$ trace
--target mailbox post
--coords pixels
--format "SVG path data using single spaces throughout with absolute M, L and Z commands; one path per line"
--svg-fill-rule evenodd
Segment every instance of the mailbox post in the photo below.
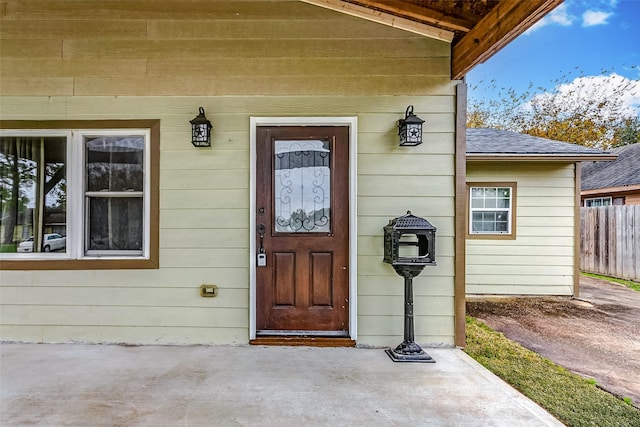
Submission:
M 425 266 L 435 266 L 435 236 L 436 228 L 425 219 L 412 215 L 409 210 L 406 215 L 390 220 L 388 225 L 384 227 L 384 262 L 392 265 L 397 274 L 404 277 L 405 291 L 404 320 L 404 341 L 394 349 L 389 348 L 385 351 L 394 362 L 416 362 L 431 363 L 435 362 L 414 340 L 413 295 L 413 278 L 421 273 Z

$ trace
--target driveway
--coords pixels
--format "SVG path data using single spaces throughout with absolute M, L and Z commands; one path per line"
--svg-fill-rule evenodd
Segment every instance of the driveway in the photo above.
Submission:
M 630 397 L 636 406 L 640 407 L 640 293 L 611 282 L 581 276 L 580 283 L 580 299 L 561 297 L 540 297 L 477 299 L 467 299 L 467 313 L 483 321 L 489 326 L 503 333 L 509 338 L 584 377 L 595 379 L 600 387 L 619 397 Z
M 137 347 L 71 344 L 2 344 L 1 349 L 0 380 L 0 426 L 42 425 L 47 426 L 213 426 L 558 426 L 563 425 L 546 412 L 475 362 L 459 349 L 447 348 L 426 349 L 437 363 L 393 363 L 381 349 L 238 346 L 145 346 Z

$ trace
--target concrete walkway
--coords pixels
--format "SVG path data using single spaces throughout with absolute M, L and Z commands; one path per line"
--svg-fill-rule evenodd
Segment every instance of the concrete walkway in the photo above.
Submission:
M 110 345 L 54 344 L 1 344 L 0 349 L 0 426 L 38 425 L 107 426 L 485 426 L 551 426 L 562 425 L 545 411 L 490 373 L 458 349 L 426 349 L 437 363 L 393 363 L 382 349 L 238 346 L 149 346 L 131 347 Z

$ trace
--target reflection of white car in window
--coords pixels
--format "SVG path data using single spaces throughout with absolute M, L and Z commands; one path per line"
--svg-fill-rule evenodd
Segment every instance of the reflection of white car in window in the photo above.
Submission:
M 48 252 L 66 248 L 66 237 L 64 237 L 59 234 L 44 234 L 42 244 L 43 252 Z M 32 237 L 20 243 L 17 248 L 17 252 L 21 252 L 24 253 L 29 252 L 33 252 L 33 237 Z

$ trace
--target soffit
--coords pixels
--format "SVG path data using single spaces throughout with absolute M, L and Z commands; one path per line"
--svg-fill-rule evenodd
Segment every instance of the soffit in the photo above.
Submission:
M 564 0 L 385 0 L 301 0 L 306 2 L 427 36 L 450 42 L 452 46 L 452 79 L 460 79 L 476 65 L 485 61 L 519 35 L 525 31 L 561 3 Z

